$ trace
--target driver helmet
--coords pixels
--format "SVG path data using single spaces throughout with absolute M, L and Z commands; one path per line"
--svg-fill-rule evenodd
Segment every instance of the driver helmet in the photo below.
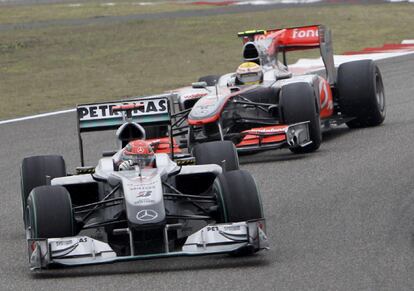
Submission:
M 261 66 L 256 63 L 252 62 L 244 62 L 237 68 L 236 73 L 236 78 L 238 82 L 242 85 L 250 85 L 259 84 L 262 82 L 263 78 L 263 72 Z
M 154 152 L 152 148 L 148 143 L 143 140 L 136 140 L 128 143 L 124 148 L 121 157 L 122 161 L 131 161 L 135 165 L 137 165 L 142 168 L 148 167 L 153 168 L 155 167 L 155 156 Z

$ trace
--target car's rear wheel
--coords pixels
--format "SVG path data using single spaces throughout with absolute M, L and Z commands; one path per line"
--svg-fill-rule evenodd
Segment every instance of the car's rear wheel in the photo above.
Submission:
M 371 60 L 362 60 L 341 64 L 338 69 L 338 80 L 337 85 L 339 96 L 339 106 L 342 114 L 348 117 L 354 117 L 356 118 L 346 123 L 351 128 L 356 128 L 379 125 L 384 121 L 386 113 L 386 109 L 384 88 L 381 74 L 377 65 Z
M 298 147 L 290 148 L 291 151 L 295 153 L 308 153 L 317 150 L 320 146 L 322 139 L 320 121 L 319 107 L 315 96 L 314 91 L 310 85 L 306 83 L 292 83 L 282 87 L 279 103 L 279 114 L 281 123 L 286 124 L 292 124 L 307 121 L 309 121 L 309 133 L 312 143 L 304 147 Z
M 47 184 L 47 175 L 52 179 L 58 177 L 66 176 L 66 169 L 65 162 L 62 156 L 56 155 L 45 155 L 41 156 L 35 156 L 24 158 L 21 167 L 21 191 L 23 211 L 26 207 L 26 202 L 29 195 L 33 188 Z
M 230 141 L 214 141 L 212 142 L 208 142 L 195 145 L 192 150 L 192 153 L 195 158 L 197 165 L 210 164 L 216 164 L 222 167 L 224 163 L 226 171 L 239 170 L 239 161 L 237 151 L 235 145 Z
M 215 86 L 218 81 L 220 77 L 219 75 L 208 75 L 206 76 L 200 77 L 198 80 L 198 82 L 206 82 L 207 84 L 207 86 Z
M 152 139 L 166 137 L 168 134 L 168 126 L 148 126 L 150 127 L 145 127 L 144 126 L 145 130 L 146 139 Z
M 222 223 L 239 222 L 264 218 L 262 204 L 257 186 L 252 176 L 247 171 L 241 170 L 234 170 L 236 171 L 225 172 L 219 175 L 214 182 L 213 188 L 217 196 L 219 208 L 219 217 L 217 222 Z M 255 250 L 250 247 L 239 251 L 234 255 L 244 255 L 253 253 Z
M 63 186 L 39 186 L 32 190 L 27 200 L 27 205 L 25 209 L 25 221 L 27 238 L 56 238 L 73 236 L 75 233 L 74 220 L 73 216 L 71 199 L 68 191 Z

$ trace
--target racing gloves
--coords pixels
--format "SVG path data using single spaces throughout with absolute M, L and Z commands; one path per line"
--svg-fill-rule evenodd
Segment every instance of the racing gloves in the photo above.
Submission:
M 134 168 L 133 165 L 133 161 L 131 160 L 126 160 L 128 161 L 123 161 L 119 166 L 119 170 L 121 171 L 128 170 L 132 170 Z

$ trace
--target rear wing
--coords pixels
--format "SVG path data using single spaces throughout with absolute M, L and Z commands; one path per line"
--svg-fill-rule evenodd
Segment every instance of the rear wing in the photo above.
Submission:
M 336 82 L 336 73 L 334 65 L 331 31 L 323 25 L 313 25 L 311 26 L 305 26 L 279 29 L 261 30 L 253 30 L 238 33 L 238 36 L 242 38 L 244 45 L 248 42 L 261 43 L 265 43 L 268 55 L 274 56 L 280 51 L 283 55 L 283 61 L 285 65 L 287 65 L 286 56 L 286 52 L 319 48 L 322 59 L 325 65 L 328 82 L 332 85 Z
M 121 105 L 142 105 L 141 107 L 132 111 L 130 121 L 138 123 L 141 125 L 171 125 L 170 100 L 173 95 L 171 94 L 163 94 L 144 97 L 134 97 L 130 99 L 98 103 L 81 104 L 77 105 L 77 123 L 81 165 L 84 166 L 84 156 L 82 134 L 84 132 L 90 132 L 116 129 L 126 122 L 123 112 L 114 112 L 111 108 Z

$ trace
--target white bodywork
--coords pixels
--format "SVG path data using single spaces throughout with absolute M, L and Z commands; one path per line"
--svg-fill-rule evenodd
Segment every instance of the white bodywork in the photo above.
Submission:
M 121 181 L 124 196 L 127 216 L 129 222 L 139 225 L 159 223 L 165 220 L 165 209 L 163 196 L 162 177 L 167 174 L 176 171 L 180 169 L 175 162 L 172 161 L 167 154 L 163 153 L 155 154 L 156 158 L 156 168 L 150 168 L 140 169 L 137 165 L 135 169 L 127 171 L 114 171 L 114 161 L 117 160 L 121 150 L 112 157 L 102 158 L 95 169 L 95 175 L 103 179 L 115 179 Z M 91 183 L 95 181 L 90 173 L 85 175 L 79 175 L 56 178 L 51 181 L 51 185 L 65 185 Z M 180 174 L 193 174 L 211 172 L 218 176 L 222 171 L 222 167 L 212 164 L 210 165 L 192 165 L 181 167 Z
M 214 254 L 235 252 L 247 247 L 256 251 L 269 248 L 269 244 L 265 231 L 265 220 L 257 220 L 255 221 L 221 224 L 209 225 L 196 232 L 188 237 L 181 251 L 147 255 L 133 256 L 117 256 L 108 244 L 86 236 L 80 236 L 64 238 L 48 239 L 28 239 L 29 262 L 31 270 L 45 268 L 51 264 L 58 264 L 70 266 L 79 265 L 109 263 L 126 260 L 135 260 L 151 258 L 158 258 L 176 256 L 184 256 Z
M 99 239 L 84 235 L 79 235 L 71 237 L 42 239 L 28 239 L 29 264 L 32 270 L 46 268 L 51 265 L 57 264 L 69 266 L 108 263 L 119 261 L 178 256 L 188 256 L 236 252 L 248 248 L 254 251 L 268 249 L 269 245 L 265 230 L 265 219 L 233 223 L 209 224 L 188 235 L 181 249 L 170 252 L 168 245 L 168 229 L 177 228 L 176 224 L 163 224 L 164 230 L 165 249 L 162 253 L 143 255 L 135 255 L 131 245 L 131 255 L 120 256 L 113 250 L 109 244 Z M 161 180 L 163 176 L 180 169 L 175 162 L 171 161 L 167 154 L 156 154 L 156 168 L 142 169 L 136 169 L 128 171 L 114 171 L 114 157 L 107 157 L 100 160 L 95 170 L 95 178 L 106 179 L 118 179 L 122 183 L 128 219 L 134 223 L 156 223 L 164 219 L 165 213 Z M 90 183 L 95 181 L 91 174 L 78 175 L 56 178 L 51 181 L 51 185 L 64 185 Z M 214 164 L 198 165 L 181 167 L 180 175 L 192 174 L 209 172 L 218 175 L 222 172 L 222 168 Z M 138 216 L 142 210 L 151 210 L 157 212 L 157 216 L 149 221 L 140 221 Z M 130 243 L 134 241 L 132 232 L 126 229 L 130 237 Z

